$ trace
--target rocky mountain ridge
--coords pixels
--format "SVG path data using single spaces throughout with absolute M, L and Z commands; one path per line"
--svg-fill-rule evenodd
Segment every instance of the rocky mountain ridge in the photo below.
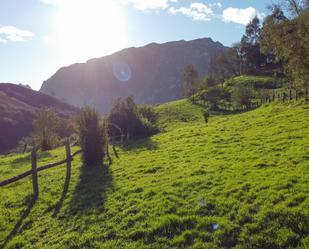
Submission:
M 204 38 L 190 41 L 178 41 L 161 44 L 153 43 L 137 48 L 133 47 L 122 50 L 111 55 L 89 60 L 85 63 L 78 63 L 60 69 L 49 79 L 44 82 L 40 90 L 41 92 L 57 98 L 78 107 L 88 106 L 92 106 L 98 109 L 101 113 L 106 114 L 110 109 L 114 100 L 121 97 L 133 96 L 137 103 L 155 104 L 169 101 L 181 98 L 183 93 L 181 74 L 184 67 L 189 64 L 193 64 L 200 76 L 204 76 L 208 72 L 211 59 L 217 54 L 226 48 L 220 42 L 215 42 L 209 38 Z

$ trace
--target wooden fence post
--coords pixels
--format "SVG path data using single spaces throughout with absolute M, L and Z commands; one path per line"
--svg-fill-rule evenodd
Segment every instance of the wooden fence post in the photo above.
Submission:
M 298 92 L 299 91 L 295 90 L 295 99 L 297 102 L 298 98 Z
M 71 157 L 71 153 L 69 139 L 67 139 L 65 144 L 66 152 L 66 169 L 67 167 L 66 175 L 66 179 L 70 179 L 71 173 L 71 162 L 72 158 Z
M 37 158 L 36 149 L 35 146 L 32 150 L 31 156 L 32 172 L 32 182 L 33 186 L 34 198 L 37 198 L 39 193 L 38 179 L 37 172 Z
M 289 94 L 290 95 L 289 98 L 290 96 L 289 100 L 292 101 L 293 100 L 292 89 L 290 89 Z

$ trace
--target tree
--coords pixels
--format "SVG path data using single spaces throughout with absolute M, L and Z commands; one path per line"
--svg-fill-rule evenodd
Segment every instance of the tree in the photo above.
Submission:
M 195 95 L 198 89 L 198 72 L 194 69 L 193 65 L 187 65 L 183 71 L 184 90 L 184 93 L 185 97 L 190 98 L 191 96 L 193 104 L 195 101 Z
M 235 86 L 232 92 L 232 100 L 237 108 L 242 108 L 244 105 L 247 109 L 249 107 L 250 103 L 251 96 L 251 92 L 249 88 L 242 86 Z
M 98 112 L 93 109 L 88 107 L 82 109 L 77 119 L 77 125 L 78 129 L 79 141 L 82 151 L 82 157 L 84 165 L 88 167 L 92 167 L 100 165 L 103 161 L 106 154 L 106 149 L 108 144 L 107 127 L 101 120 Z
M 261 33 L 262 31 L 260 21 L 258 17 L 256 17 L 246 26 L 246 30 L 240 42 L 235 44 L 230 48 L 226 49 L 214 57 L 212 59 L 210 65 L 210 74 L 216 78 L 223 83 L 227 79 L 234 76 L 238 76 L 244 74 L 249 74 L 272 73 L 273 71 L 278 69 L 281 65 L 275 62 L 274 58 L 274 54 L 269 51 L 263 51 L 266 53 L 262 53 L 260 48 L 261 46 Z
M 294 87 L 308 88 L 309 76 L 309 47 L 308 43 L 309 37 L 309 10 L 301 10 L 298 16 L 294 17 L 291 19 L 285 16 L 280 6 L 277 5 L 273 7 L 273 12 L 265 20 L 262 33 L 262 50 L 267 52 L 272 51 L 277 61 L 282 61 L 284 67 L 286 71 L 294 81 Z
M 39 109 L 37 116 L 33 123 L 35 134 L 38 138 L 40 144 L 40 148 L 44 151 L 49 150 L 51 149 L 54 141 L 57 137 L 57 132 L 59 123 L 59 119 L 55 112 L 53 110 L 46 107 L 43 107 Z
M 202 79 L 199 86 L 200 90 L 203 90 L 208 89 L 216 85 L 217 83 L 217 81 L 215 77 L 211 75 L 207 75 L 203 80 Z
M 281 8 L 283 8 L 288 12 L 290 13 L 292 17 L 296 17 L 300 15 L 304 10 L 308 9 L 309 5 L 309 1 L 307 0 L 281 0 Z
M 76 120 L 72 117 L 73 118 L 61 119 L 59 120 L 58 131 L 58 133 L 61 138 L 68 137 L 69 137 L 76 132 L 75 121 Z
M 220 53 L 211 60 L 210 67 L 210 74 L 220 82 L 223 83 L 225 79 L 229 78 L 233 76 L 237 76 L 241 74 L 242 68 L 242 60 L 240 52 L 240 45 L 241 44 L 237 43 L 232 46 L 232 48 L 227 49 Z
M 242 73 L 251 74 L 257 74 L 261 72 L 263 67 L 265 67 L 267 63 L 267 55 L 262 54 L 260 50 L 260 45 L 261 27 L 259 18 L 255 17 L 246 27 L 245 36 L 244 34 L 242 38 L 240 44 L 240 53 L 243 61 L 242 62 L 243 67 L 242 69 Z

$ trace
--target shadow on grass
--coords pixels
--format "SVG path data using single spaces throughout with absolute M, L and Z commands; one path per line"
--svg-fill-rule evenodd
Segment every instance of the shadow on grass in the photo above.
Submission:
M 55 209 L 52 216 L 55 217 L 59 212 L 62 206 L 64 201 L 69 188 L 70 178 L 71 180 L 71 174 L 67 174 L 66 176 L 64 185 L 62 193 L 60 198 L 56 205 Z
M 158 143 L 152 140 L 151 136 L 150 138 L 144 139 L 139 140 L 131 141 L 127 144 L 122 147 L 124 151 L 132 151 L 142 149 L 150 150 L 154 150 L 158 148 Z
M 214 114 L 219 115 L 224 115 L 239 114 L 248 112 L 253 111 L 257 109 L 262 106 L 254 106 L 256 107 L 252 107 L 241 109 L 231 110 L 219 109 L 212 111 Z
M 249 108 L 237 109 L 226 109 L 220 108 L 218 105 L 215 110 L 210 110 L 211 112 L 212 113 L 216 115 L 225 115 L 238 114 L 247 112 L 252 111 L 262 106 L 258 105 L 257 106 L 247 107 Z M 207 104 L 197 103 L 192 104 L 203 108 L 208 108 L 209 106 Z
M 20 166 L 24 166 L 20 164 L 31 164 L 31 153 L 27 153 L 27 154 L 12 161 L 11 165 L 14 167 Z M 41 159 L 47 158 L 51 156 L 50 152 L 46 151 L 44 152 L 38 153 L 37 158 L 38 160 Z
M 0 248 L 4 248 L 7 243 L 18 233 L 24 220 L 27 218 L 30 213 L 36 202 L 37 198 L 36 196 L 31 195 L 26 202 L 27 202 L 27 207 L 20 218 L 15 225 L 13 229 L 6 238 L 5 238 L 3 243 L 1 245 L 0 243 Z
M 208 106 L 208 104 L 206 103 L 195 102 L 191 104 L 204 108 L 207 108 Z
M 72 199 L 66 212 L 68 216 L 72 216 L 85 213 L 89 211 L 97 211 L 101 212 L 104 211 L 104 204 L 106 199 L 107 191 L 113 191 L 113 181 L 112 176 L 107 165 L 100 165 L 95 167 L 89 167 L 83 166 L 81 169 L 80 179 L 75 188 Z

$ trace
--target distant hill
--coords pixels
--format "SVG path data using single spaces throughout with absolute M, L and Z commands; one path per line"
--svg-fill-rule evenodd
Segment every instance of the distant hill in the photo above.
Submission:
M 209 38 L 204 38 L 191 41 L 178 41 L 161 44 L 154 43 L 138 48 L 128 48 L 105 57 L 90 60 L 85 63 L 80 63 L 59 69 L 52 77 L 44 82 L 40 91 L 79 107 L 87 105 L 94 106 L 102 113 L 108 112 L 111 106 L 113 100 L 117 98 L 132 95 L 138 103 L 160 103 L 181 98 L 183 93 L 181 74 L 184 67 L 192 63 L 202 77 L 208 72 L 211 59 L 217 54 L 226 48 L 220 42 L 215 42 Z
M 62 118 L 66 118 L 75 114 L 78 110 L 77 108 L 72 106 L 40 92 L 32 90 L 23 86 L 7 83 L 2 83 L 0 86 L 0 153 L 4 153 L 14 148 L 22 137 L 27 136 L 33 130 L 32 123 L 38 109 L 42 106 L 46 106 L 54 109 Z

